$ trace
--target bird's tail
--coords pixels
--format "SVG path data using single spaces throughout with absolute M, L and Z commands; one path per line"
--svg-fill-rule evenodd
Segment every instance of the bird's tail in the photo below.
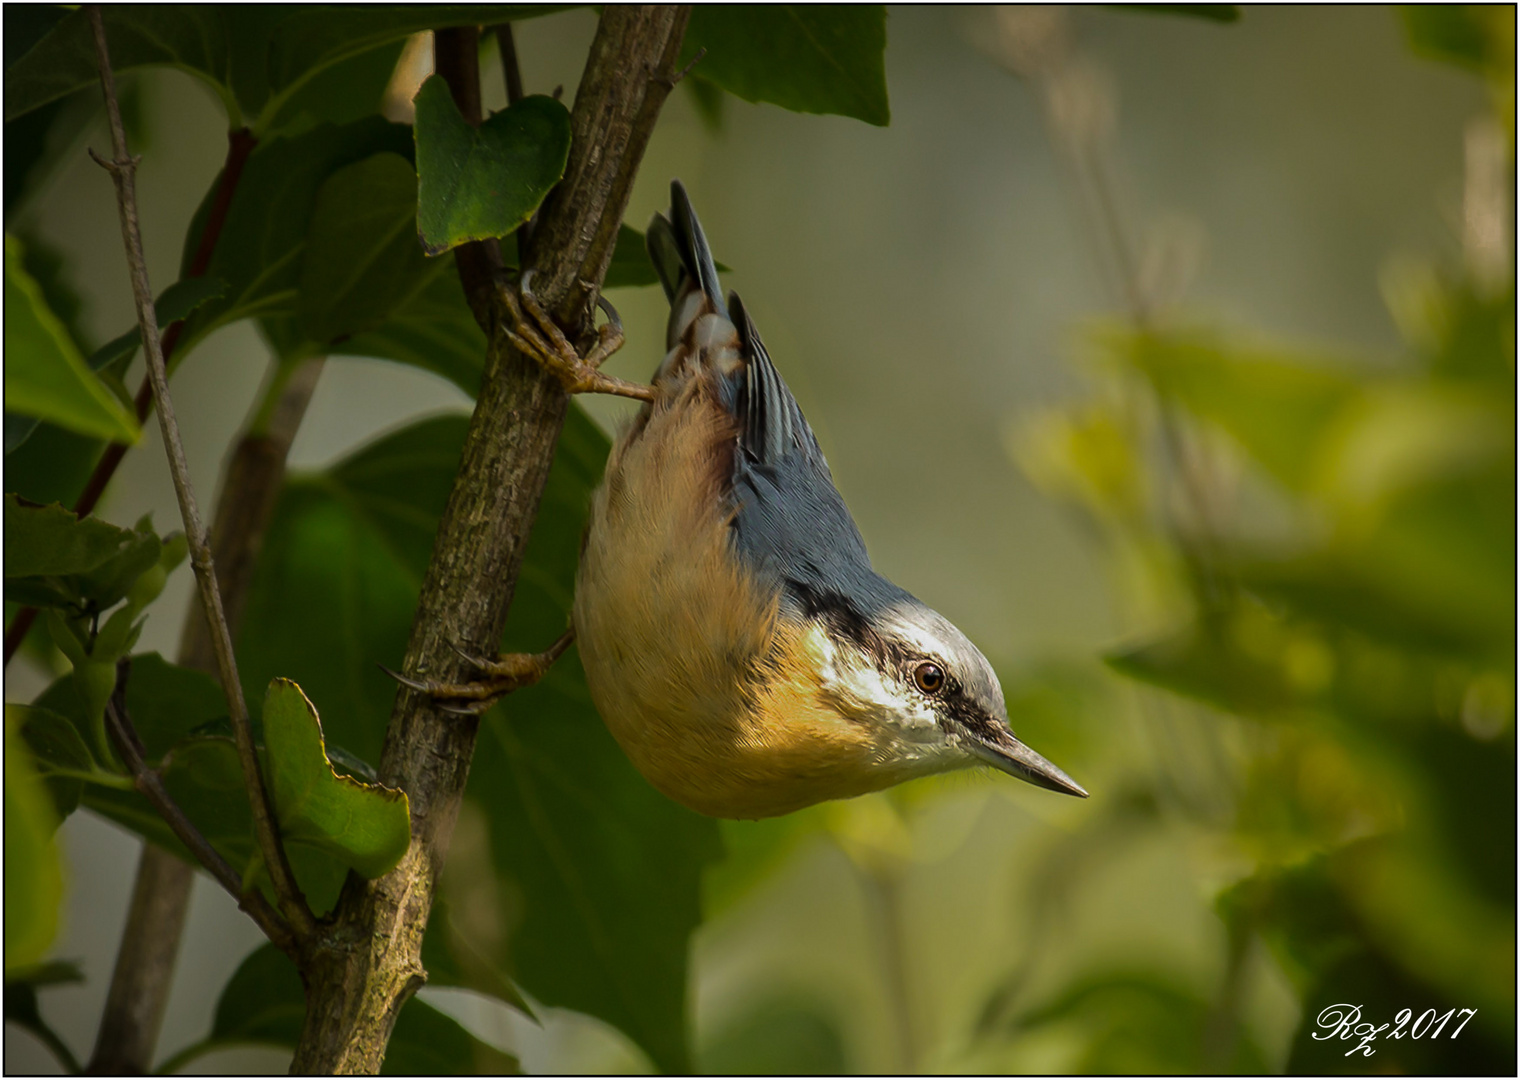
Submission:
M 672 308 L 667 345 L 672 348 L 682 337 L 687 327 L 696 317 L 710 311 L 729 319 L 729 312 L 722 293 L 717 269 L 706 238 L 686 190 L 679 180 L 673 180 L 671 186 L 671 207 L 669 215 L 655 214 L 646 233 L 646 246 Z M 699 290 L 707 302 L 687 304 L 687 297 Z

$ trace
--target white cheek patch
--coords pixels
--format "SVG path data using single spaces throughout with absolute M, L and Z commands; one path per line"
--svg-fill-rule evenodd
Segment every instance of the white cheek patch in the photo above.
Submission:
M 805 645 L 818 673 L 825 693 L 839 701 L 848 713 L 857 717 L 869 717 L 891 741 L 932 746 L 944 746 L 946 737 L 926 699 L 909 691 L 897 680 L 852 648 L 842 648 L 832 641 L 821 625 L 813 624 L 807 633 Z

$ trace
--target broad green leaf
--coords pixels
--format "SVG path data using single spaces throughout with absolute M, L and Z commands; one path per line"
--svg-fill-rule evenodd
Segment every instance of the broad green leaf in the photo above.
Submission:
M 699 1049 L 695 1071 L 706 1075 L 841 1076 L 860 1072 L 850 1062 L 843 1028 L 836 1010 L 824 1003 L 794 994 L 765 998 L 710 1036 Z
M 90 109 L 71 99 L 33 115 L 42 126 L 35 134 L 38 146 L 16 146 L 27 134 L 12 129 L 33 127 L 33 117 L 5 126 L 5 213 L 8 220 L 14 218 L 13 208 L 29 181 L 30 174 L 24 170 L 27 154 L 32 153 L 38 175 L 45 175 L 55 162 L 56 154 L 47 152 L 50 147 L 62 154 L 58 146 L 71 144 L 70 131 L 77 132 L 94 117 Z M 71 260 L 33 229 L 21 224 L 12 230 L 23 246 L 23 267 L 38 287 L 48 309 L 55 315 L 80 353 L 88 353 L 90 338 L 81 325 L 83 301 L 77 290 Z M 35 417 L 7 412 L 4 419 L 6 455 L 19 447 L 43 423 Z
M 316 710 L 294 682 L 276 679 L 264 698 L 263 715 L 270 784 L 282 836 L 291 842 L 303 842 L 329 854 L 364 877 L 377 878 L 392 869 L 405 853 L 410 842 L 409 804 L 404 792 L 376 784 L 366 784 L 335 772 L 327 755 Z
M 322 125 L 297 136 L 262 142 L 249 156 L 205 277 L 226 281 L 227 293 L 203 305 L 187 322 L 175 357 L 182 359 L 205 335 L 220 326 L 246 318 L 293 314 L 297 307 L 306 243 L 321 186 L 335 171 L 387 150 L 409 158 L 412 152 L 409 129 L 374 116 L 344 126 Z M 181 277 L 187 275 L 219 183 L 219 176 L 211 185 L 188 230 L 181 265 Z
M 421 30 L 532 17 L 558 9 L 546 6 L 405 6 L 343 7 L 252 5 L 152 5 L 108 7 L 103 13 L 114 68 L 119 72 L 146 65 L 171 65 L 199 78 L 221 99 L 232 127 L 249 123 L 261 136 L 308 110 L 315 101 L 310 85 L 337 64 L 368 88 L 374 80 L 359 59 Z M 5 81 L 6 121 L 89 84 L 98 78 L 88 20 L 83 11 L 74 11 L 58 21 L 7 68 Z
M 177 1069 L 209 1051 L 237 1045 L 258 1044 L 295 1048 L 305 1019 L 305 1000 L 301 977 L 291 959 L 268 943 L 248 955 L 224 987 L 219 998 L 210 1034 L 165 1064 Z M 473 1037 L 459 1023 L 413 996 L 402 1007 L 389 1042 L 381 1072 L 385 1075 L 515 1074 L 518 1070 L 516 1059 Z
M 287 93 L 281 95 L 277 104 L 265 110 L 260 120 L 260 130 L 293 136 L 321 123 L 348 124 L 380 111 L 386 91 L 406 43 L 402 36 L 389 43 L 349 57 L 337 63 L 317 70 Z
M 450 267 L 426 258 L 416 236 L 417 176 L 409 161 L 394 153 L 381 153 L 335 171 L 322 186 L 317 197 L 302 264 L 296 314 L 304 337 L 324 347 L 336 340 L 376 328 L 427 286 L 429 280 Z
M 39 962 L 51 945 L 58 927 L 58 911 L 63 895 L 62 867 L 54 838 L 57 822 L 53 801 L 37 774 L 30 752 L 21 735 L 22 712 L 7 705 L 5 721 L 4 868 L 7 887 L 4 892 L 4 944 L 6 973 Z
M 708 50 L 690 76 L 710 82 L 750 102 L 769 102 L 796 112 L 841 114 L 883 127 L 891 121 L 885 75 L 886 9 L 879 5 L 697 5 L 693 9 L 681 56 L 683 64 L 690 62 L 700 47 Z
M 155 303 L 155 315 L 161 333 L 174 322 L 187 318 L 202 305 L 223 296 L 227 288 L 226 283 L 217 278 L 203 277 L 181 279 L 164 290 Z M 141 330 L 136 326 L 97 349 L 88 359 L 88 366 L 93 370 L 114 370 L 119 377 L 125 374 L 126 368 L 141 346 Z
M 133 444 L 141 437 L 136 418 L 89 369 L 68 332 L 48 308 L 38 287 L 22 266 L 23 253 L 19 239 L 6 235 L 5 404 L 8 411 L 49 420 L 71 430 Z
M 141 543 L 141 533 L 111 525 L 94 517 L 79 518 L 73 512 L 56 505 L 40 507 L 22 506 L 16 495 L 6 495 L 4 501 L 4 561 L 6 577 L 28 577 L 78 575 L 84 574 L 132 551 Z
M 489 970 L 504 972 L 540 1001 L 586 1011 L 624 1029 L 665 1069 L 684 1068 L 688 937 L 698 922 L 701 869 L 718 855 L 717 826 L 660 796 L 633 769 L 595 714 L 575 657 L 568 654 L 540 685 L 514 696 L 484 721 L 466 798 L 483 812 L 500 881 L 491 888 L 521 900 L 521 924 L 500 923 L 501 934 L 476 935 L 479 956 L 456 956 L 461 971 L 483 961 Z M 443 505 L 453 481 L 466 424 L 462 416 L 424 421 L 365 448 L 324 474 L 287 480 L 261 559 L 239 643 L 240 663 L 249 682 L 284 672 L 324 702 L 324 723 L 332 738 L 368 756 L 376 756 L 396 690 L 373 666 L 400 660 Z M 503 646 L 510 649 L 545 648 L 566 626 L 588 498 L 605 462 L 608 440 L 577 408 L 571 407 L 525 558 Z
M 66 505 L 74 504 L 107 444 L 95 438 L 79 435 L 51 423 L 39 422 L 19 445 L 5 452 L 5 484 L 8 490 L 31 502 L 43 505 L 58 503 Z
M 477 128 L 464 121 L 443 78 L 434 75 L 422 84 L 414 100 L 418 186 L 417 227 L 428 254 L 436 255 L 465 242 L 505 236 L 527 220 L 564 173 L 570 142 L 569 110 L 548 96 L 532 95 L 491 116 Z
M 203 79 L 228 107 L 230 116 L 237 113 L 227 81 L 229 54 L 228 9 L 207 5 L 144 5 L 140 6 L 107 6 L 102 10 L 113 67 L 118 72 L 150 64 L 171 65 Z M 5 117 L 7 121 L 98 80 L 98 71 L 88 13 L 77 9 L 60 20 L 21 57 L 7 66 L 4 83 Z

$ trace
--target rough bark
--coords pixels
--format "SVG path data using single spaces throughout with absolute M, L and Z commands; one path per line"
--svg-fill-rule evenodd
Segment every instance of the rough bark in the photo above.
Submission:
M 307 1016 L 291 1071 L 306 1073 L 372 1073 L 378 1071 L 397 1013 L 426 979 L 419 952 L 435 889 L 458 811 L 477 734 L 477 720 L 439 712 L 427 698 L 404 689 L 398 694 L 379 769 L 381 781 L 404 788 L 410 799 L 413 835 L 410 850 L 394 872 L 371 882 L 350 876 L 333 918 L 323 923 L 306 958 Z M 560 384 L 514 350 L 498 327 L 504 309 L 493 292 L 487 309 L 490 342 L 483 382 L 464 446 L 460 470 L 442 518 L 406 656 L 406 673 L 453 681 L 467 674 L 448 641 L 480 653 L 496 650 L 568 403 Z M 538 270 L 534 289 L 575 338 L 590 341 L 592 300 L 606 271 L 631 184 L 660 108 L 672 86 L 688 7 L 607 7 L 602 16 L 572 112 L 572 143 L 566 175 L 542 208 L 528 262 Z

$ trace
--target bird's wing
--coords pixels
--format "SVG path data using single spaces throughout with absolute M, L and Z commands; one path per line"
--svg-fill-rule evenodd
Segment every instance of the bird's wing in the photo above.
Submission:
M 709 245 L 683 185 L 674 181 L 670 216 L 656 215 L 646 235 L 649 252 L 673 309 L 667 341 L 672 350 L 656 379 L 689 347 L 698 351 L 722 389 L 720 399 L 739 422 L 739 453 L 735 453 L 731 482 L 736 546 L 758 572 L 795 591 L 817 594 L 849 593 L 876 587 L 863 540 L 833 481 L 824 455 L 793 394 L 773 364 L 749 314 L 735 293 L 724 300 Z M 721 333 L 711 333 L 715 347 L 704 350 L 692 328 L 707 313 L 722 316 Z

